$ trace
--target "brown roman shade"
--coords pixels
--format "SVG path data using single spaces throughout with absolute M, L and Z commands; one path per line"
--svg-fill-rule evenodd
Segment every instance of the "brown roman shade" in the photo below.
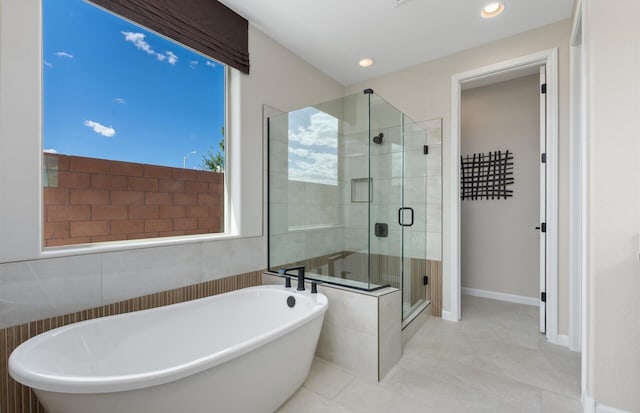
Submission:
M 249 74 L 248 31 L 248 21 L 216 0 L 89 0 L 93 3 L 183 44 L 245 73 Z

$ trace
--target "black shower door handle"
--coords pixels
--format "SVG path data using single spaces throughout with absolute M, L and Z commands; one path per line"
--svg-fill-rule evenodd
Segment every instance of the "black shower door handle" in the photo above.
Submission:
M 414 223 L 414 209 L 410 207 L 400 207 L 398 211 L 398 224 L 401 226 L 412 226 Z M 408 209 L 411 213 L 411 222 L 408 224 L 404 224 L 403 221 L 403 211 Z

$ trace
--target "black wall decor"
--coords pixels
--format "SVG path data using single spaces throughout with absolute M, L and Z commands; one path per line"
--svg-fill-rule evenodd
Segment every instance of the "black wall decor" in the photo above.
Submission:
M 513 196 L 513 190 L 506 188 L 514 183 L 513 172 L 514 165 L 513 158 L 513 152 L 507 151 L 498 151 L 461 156 L 461 200 L 468 200 L 497 199 L 505 199 Z

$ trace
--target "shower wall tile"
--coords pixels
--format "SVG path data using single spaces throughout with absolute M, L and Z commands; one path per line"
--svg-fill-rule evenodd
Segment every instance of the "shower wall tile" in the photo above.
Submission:
M 353 227 L 347 227 L 345 230 L 345 250 L 350 251 L 361 251 L 367 249 L 368 239 L 368 231 L 365 227 L 365 229 Z
M 442 148 L 440 143 L 435 144 L 429 144 L 429 154 L 425 157 L 427 157 L 427 176 L 442 176 Z
M 418 150 L 409 150 L 405 151 L 405 163 L 404 167 L 405 171 L 405 176 L 410 177 L 423 177 L 427 176 L 427 171 L 429 160 L 428 155 L 424 154 L 422 147 Z
M 269 144 L 269 167 L 271 172 L 287 173 L 288 169 L 288 144 L 287 140 L 283 141 L 277 140 L 272 140 Z
M 368 133 L 357 133 L 359 134 L 345 135 L 343 138 L 341 147 L 341 151 L 342 157 L 349 159 L 352 157 L 364 156 L 368 156 L 369 148 Z
M 330 228 L 328 229 L 319 229 L 306 231 L 306 245 L 309 252 L 313 253 L 314 256 L 318 256 L 331 254 L 337 251 L 344 251 L 344 228 Z
M 427 233 L 427 260 L 442 261 L 442 233 Z
M 425 258 L 425 251 L 428 254 L 426 242 L 427 242 L 427 234 L 422 231 L 416 231 L 409 234 L 406 245 L 406 256 L 414 258 Z
M 442 176 L 431 176 L 427 178 L 426 182 L 427 184 L 427 203 L 441 203 L 442 195 Z
M 427 231 L 430 233 L 442 233 L 442 208 L 441 203 L 428 203 L 426 208 L 427 218 Z
M 271 244 L 270 248 L 271 254 L 271 266 L 283 265 L 315 256 L 314 251 L 309 251 L 306 247 L 306 239 L 304 231 L 296 231 L 285 234 L 275 235 L 271 235 Z
M 289 204 L 285 202 L 272 202 L 269 211 L 269 226 L 270 224 L 269 230 L 272 235 L 277 234 L 284 234 L 288 233 L 289 227 Z
M 201 247 L 198 243 L 176 246 L 144 249 L 120 251 L 102 254 L 103 264 L 103 298 L 104 304 L 110 303 L 133 297 L 157 292 L 200 282 L 201 278 Z
M 101 289 L 101 259 L 99 255 L 84 255 L 23 262 L 0 264 L 0 328 L 2 328 L 53 315 L 63 314 L 102 304 Z
M 288 184 L 289 184 L 287 172 L 277 172 L 272 170 L 269 177 L 269 195 L 271 202 L 288 202 L 289 193 Z

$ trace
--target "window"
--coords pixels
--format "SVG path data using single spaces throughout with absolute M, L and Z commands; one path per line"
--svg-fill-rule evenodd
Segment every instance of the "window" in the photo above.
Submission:
M 44 247 L 136 239 L 225 232 L 224 186 L 225 65 L 81 0 L 43 0 L 43 121 Z

